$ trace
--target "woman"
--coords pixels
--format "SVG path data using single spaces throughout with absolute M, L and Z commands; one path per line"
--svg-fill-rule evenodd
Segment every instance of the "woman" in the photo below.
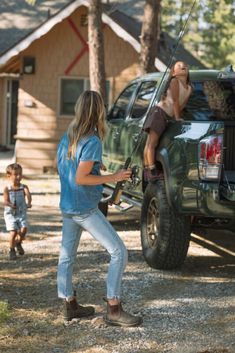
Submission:
M 157 105 L 153 108 L 144 125 L 144 129 L 148 134 L 144 152 L 144 173 L 146 181 L 152 181 L 158 178 L 159 174 L 156 168 L 155 161 L 155 150 L 159 142 L 160 138 L 167 126 L 168 121 L 174 119 L 178 121 L 182 120 L 181 114 L 192 92 L 192 88 L 189 81 L 189 72 L 187 64 L 181 61 L 177 61 L 170 70 L 169 83 L 166 93 Z
M 57 153 L 57 162 L 61 186 L 60 206 L 63 217 L 63 232 L 58 268 L 58 296 L 64 299 L 65 305 L 65 319 L 70 320 L 76 317 L 82 317 L 95 314 L 92 306 L 85 307 L 78 304 L 72 286 L 72 279 L 73 267 L 81 235 L 83 229 L 89 232 L 109 253 L 111 257 L 107 279 L 107 313 L 105 320 L 107 324 L 119 326 L 136 326 L 141 323 L 142 319 L 123 311 L 121 303 L 121 285 L 122 277 L 127 261 L 127 251 L 124 244 L 116 232 L 97 207 L 102 195 L 102 184 L 127 180 L 130 176 L 130 170 L 121 170 L 116 173 L 108 175 L 100 175 L 100 169 L 102 165 L 102 146 L 101 141 L 105 135 L 105 107 L 101 97 L 96 91 L 85 91 L 79 98 L 75 107 L 75 117 L 60 142 Z

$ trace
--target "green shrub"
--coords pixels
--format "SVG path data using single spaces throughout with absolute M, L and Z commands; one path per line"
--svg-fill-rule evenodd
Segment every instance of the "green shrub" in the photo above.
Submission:
M 9 316 L 9 307 L 7 302 L 1 301 L 0 302 L 0 324 L 4 322 Z

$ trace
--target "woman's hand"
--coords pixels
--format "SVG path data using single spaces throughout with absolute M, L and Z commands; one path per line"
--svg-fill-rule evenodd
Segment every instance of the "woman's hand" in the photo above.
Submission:
M 120 182 L 118 181 L 128 180 L 131 176 L 131 170 L 129 169 L 127 170 L 123 169 L 113 174 L 114 180 L 114 182 Z

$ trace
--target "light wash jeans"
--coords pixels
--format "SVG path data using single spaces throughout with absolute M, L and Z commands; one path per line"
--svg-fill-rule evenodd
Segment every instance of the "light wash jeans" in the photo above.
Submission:
M 83 229 L 87 231 L 109 252 L 111 259 L 109 266 L 106 285 L 107 285 L 107 299 L 120 298 L 121 294 L 121 288 L 122 276 L 127 262 L 128 256 L 126 248 L 124 244 L 112 226 L 99 209 L 95 209 L 87 214 L 79 215 L 67 215 L 63 214 L 63 220 L 62 241 L 60 250 L 60 254 L 58 266 L 57 280 L 58 288 L 58 297 L 68 299 L 73 296 L 73 287 L 72 283 L 73 267 L 76 258 L 77 250 Z

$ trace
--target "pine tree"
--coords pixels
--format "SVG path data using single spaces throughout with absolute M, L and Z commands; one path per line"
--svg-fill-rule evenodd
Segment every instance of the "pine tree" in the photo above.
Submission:
M 105 81 L 105 75 L 104 52 L 104 44 L 102 28 L 102 18 L 101 20 L 102 13 L 101 0 L 90 0 L 88 12 L 88 28 L 89 50 L 89 67 L 90 85 L 91 89 L 97 91 L 101 94 L 106 102 Z
M 210 66 L 211 62 L 215 68 L 221 69 L 231 63 L 235 64 L 235 6 L 233 1 L 227 0 L 207 0 L 207 11 L 204 12 L 203 17 L 204 21 L 208 24 L 202 33 L 203 45 L 203 50 L 202 59 Z
M 199 0 L 196 4 L 184 35 L 182 39 L 182 43 L 185 47 L 188 50 L 208 67 L 211 67 L 221 69 L 230 63 L 235 64 L 235 18 L 234 14 L 235 10 L 235 5 L 234 0 Z M 182 27 L 183 22 L 189 12 L 192 5 L 192 0 L 181 0 L 177 1 L 167 0 L 162 0 L 162 29 L 170 34 L 174 39 L 176 37 Z
M 141 43 L 140 64 L 141 72 L 142 74 L 155 71 L 155 59 L 157 55 L 157 48 L 160 32 L 159 20 L 160 12 L 160 6 L 161 0 L 146 0 L 144 8 L 144 14 L 142 27 L 141 34 Z

